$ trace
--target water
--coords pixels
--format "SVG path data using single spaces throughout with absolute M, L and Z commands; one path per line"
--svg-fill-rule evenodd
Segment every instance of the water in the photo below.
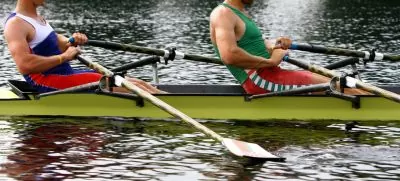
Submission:
M 370 123 L 347 133 L 342 130 L 345 125 L 336 122 L 310 123 L 291 121 L 270 121 L 263 123 L 226 121 L 214 122 L 203 122 L 206 126 L 226 136 L 233 137 L 251 142 L 255 142 L 275 153 L 287 158 L 286 163 L 268 162 L 257 163 L 250 160 L 237 158 L 226 152 L 223 146 L 206 137 L 178 121 L 134 120 L 87 118 L 15 118 L 2 118 L 0 122 L 1 132 L 0 136 L 1 144 L 0 160 L 3 166 L 0 172 L 0 178 L 13 178 L 19 180 L 45 180 L 51 178 L 71 180 L 87 179 L 100 180 L 112 178 L 118 180 L 269 180 L 303 179 L 310 180 L 320 179 L 367 180 L 395 179 L 400 177 L 400 154 L 400 129 L 398 124 L 392 123 Z
M 177 121 L 101 119 L 97 118 L 6 118 L 0 118 L 0 180 L 105 180 L 109 179 L 122 180 L 316 180 L 398 180 L 400 176 L 399 152 L 400 148 L 400 125 L 396 122 L 369 122 L 349 133 L 343 130 L 343 122 L 330 121 L 310 122 L 285 122 L 270 120 L 265 123 L 222 121 L 204 121 L 205 125 L 224 136 L 257 143 L 268 150 L 287 158 L 285 163 L 268 162 L 255 164 L 247 160 L 233 157 L 219 144 Z M 220 1 L 173 0 L 123 1 L 99 0 L 85 1 L 79 0 L 47 1 L 47 6 L 39 10 L 55 28 L 57 32 L 70 36 L 75 31 L 85 32 L 92 39 L 107 40 L 157 48 L 174 47 L 184 52 L 215 57 L 208 35 L 208 14 Z M 381 52 L 400 54 L 399 32 L 400 28 L 399 16 L 400 2 L 394 0 L 378 1 L 371 0 L 357 1 L 333 0 L 265 0 L 255 2 L 250 13 L 259 24 L 266 37 L 289 36 L 298 42 L 309 42 L 328 46 L 364 50 L 376 48 Z M 160 65 L 160 83 L 189 84 L 235 84 L 234 78 L 222 66 L 186 61 L 175 61 L 165 65 Z M 364 80 L 377 85 L 399 85 L 400 76 L 399 63 L 381 61 L 359 66 Z M 91 47 L 84 47 L 84 53 L 97 59 L 108 67 L 114 67 L 145 56 L 126 52 L 112 51 Z M 7 79 L 21 79 L 4 43 L 4 37 L 0 35 L 0 86 L 5 87 Z M 318 55 L 301 52 L 292 52 L 291 56 L 322 65 L 336 61 L 345 57 Z M 151 81 L 151 67 L 131 70 L 129 75 Z M 2 0 L 0 15 L 4 16 L 14 8 L 15 0 Z M 75 61 L 73 66 L 82 66 Z M 286 68 L 297 68 L 286 64 Z

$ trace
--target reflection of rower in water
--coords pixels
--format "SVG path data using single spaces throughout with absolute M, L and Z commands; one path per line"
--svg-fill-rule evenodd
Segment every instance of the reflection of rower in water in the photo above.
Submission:
M 7 157 L 9 161 L 0 166 L 0 173 L 6 173 L 9 177 L 21 180 L 43 180 L 55 178 L 64 178 L 68 172 L 71 172 L 68 167 L 64 167 L 61 165 L 62 161 L 66 161 L 70 164 L 85 164 L 98 157 L 101 153 L 99 152 L 106 143 L 103 137 L 97 134 L 102 131 L 92 128 L 84 128 L 72 125 L 55 125 L 57 124 L 49 125 L 47 124 L 31 130 L 25 130 L 21 132 L 20 141 L 14 144 L 22 145 L 17 147 L 15 153 Z M 51 172 L 58 169 L 65 172 Z
M 22 74 L 27 82 L 39 90 L 39 92 L 47 92 L 76 86 L 88 83 L 99 81 L 102 75 L 88 70 L 75 70 L 70 66 L 69 61 L 74 59 L 80 50 L 71 45 L 66 37 L 56 33 L 46 20 L 37 13 L 37 8 L 44 4 L 44 0 L 18 0 L 15 12 L 9 15 L 4 26 L 4 34 L 8 47 L 20 73 Z M 142 89 L 152 93 L 162 93 L 158 89 L 141 80 L 133 78 L 128 78 L 129 81 Z M 81 45 L 86 43 L 87 39 L 86 35 L 79 33 L 75 33 L 71 36 L 75 39 L 74 45 Z M 126 91 L 123 89 L 115 89 L 118 91 Z

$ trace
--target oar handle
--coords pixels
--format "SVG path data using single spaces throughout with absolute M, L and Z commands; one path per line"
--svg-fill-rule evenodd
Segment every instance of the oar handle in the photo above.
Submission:
M 68 39 L 68 43 L 73 44 L 75 43 L 75 38 L 74 37 L 71 37 Z
M 339 48 L 329 48 L 324 46 L 301 43 L 292 43 L 290 47 L 290 49 L 295 50 L 305 51 L 315 53 L 319 53 L 331 55 L 336 55 L 349 56 L 361 58 L 371 61 L 378 60 L 376 61 L 383 60 L 396 61 L 400 61 L 400 55 L 392 55 L 384 54 L 373 51 L 361 51 L 351 50 Z

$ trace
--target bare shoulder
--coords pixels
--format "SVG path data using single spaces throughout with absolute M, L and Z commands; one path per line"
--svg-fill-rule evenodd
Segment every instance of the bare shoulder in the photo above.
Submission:
M 218 22 L 222 20 L 231 20 L 228 22 L 232 22 L 231 19 L 232 21 L 235 17 L 235 15 L 230 9 L 223 6 L 218 6 L 211 12 L 210 17 L 210 21 L 213 22 Z
M 19 18 L 14 17 L 14 18 L 9 19 L 6 24 L 4 28 L 4 35 L 7 39 L 8 36 L 14 36 L 20 34 L 20 35 L 27 34 L 27 27 L 30 25 L 23 20 Z

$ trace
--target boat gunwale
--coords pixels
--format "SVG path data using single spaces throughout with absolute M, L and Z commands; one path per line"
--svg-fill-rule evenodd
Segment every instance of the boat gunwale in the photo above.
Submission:
M 221 97 L 230 96 L 240 96 L 245 98 L 253 95 L 251 94 L 246 94 L 242 92 L 207 92 L 192 92 L 194 93 L 186 92 L 173 92 L 165 94 L 152 94 L 157 97 L 168 96 L 184 97 L 191 96 L 217 96 Z M 120 97 L 118 93 L 106 93 L 98 92 L 69 92 L 67 93 L 62 93 L 51 95 L 46 97 L 50 97 L 59 95 L 68 94 L 84 94 L 91 95 L 96 94 L 94 95 L 112 96 L 114 97 L 130 99 L 126 97 Z M 30 99 L 29 96 L 41 95 L 40 94 L 31 92 L 22 92 L 20 96 L 19 98 L 0 98 L 0 101 L 4 101 L 33 100 L 31 101 L 39 100 L 45 98 L 45 97 L 39 99 Z M 309 98 L 316 97 L 334 97 L 326 94 L 295 94 L 293 95 L 275 95 L 270 97 L 311 97 Z M 239 86 L 241 85 L 217 85 L 196 84 L 188 86 L 195 86 L 202 87 L 202 86 L 210 88 L 215 87 L 221 87 L 217 89 L 219 89 Z M 391 86 L 389 87 L 380 87 L 386 90 L 396 90 L 396 93 L 400 92 L 400 86 Z M 170 85 L 167 84 L 158 86 L 165 87 L 171 87 L 175 88 L 189 87 L 186 85 Z M 375 95 L 354 95 L 360 97 L 379 97 L 381 96 Z M 22 95 L 30 95 L 28 96 L 21 96 Z M 15 92 L 12 89 L 11 91 Z M 260 98 L 263 99 L 265 98 Z
M 238 84 L 223 84 L 219 85 L 213 84 L 189 84 L 185 85 L 181 84 L 161 84 L 156 85 L 159 89 L 170 93 L 164 94 L 154 94 L 154 96 L 161 97 L 188 97 L 192 96 L 201 97 L 233 97 L 243 97 L 243 101 L 249 102 L 253 100 L 246 99 L 253 95 L 251 94 L 246 94 L 243 88 Z M 67 94 L 81 94 L 94 95 L 92 94 L 100 95 L 116 97 L 124 99 L 142 100 L 142 98 L 135 96 L 137 95 L 127 93 L 93 92 L 62 92 L 51 95 L 48 95 L 44 97 L 40 97 L 40 94 L 37 92 L 33 92 L 34 88 L 28 84 L 24 81 L 14 80 L 9 80 L 8 83 L 11 88 L 12 89 L 8 90 L 14 92 L 20 98 L 0 98 L 0 101 L 20 101 L 31 100 L 33 101 L 42 99 L 46 97 L 50 97 L 58 95 Z M 310 98 L 319 97 L 317 98 L 326 97 L 335 97 L 328 94 L 294 94 L 292 95 L 281 95 L 267 96 L 270 97 L 305 97 Z M 399 93 L 400 93 L 400 86 L 382 86 L 381 88 Z M 354 95 L 359 98 L 370 97 L 380 97 L 376 95 Z M 268 97 L 259 98 L 259 99 L 264 99 Z
M 166 97 L 176 96 L 177 97 L 199 96 L 205 96 L 222 97 L 226 97 L 230 96 L 241 97 L 245 98 L 247 96 L 252 96 L 252 94 L 229 93 L 204 93 L 206 94 L 198 93 L 170 93 L 166 94 L 153 94 L 154 96 L 161 97 L 165 96 Z M 45 99 L 46 97 L 50 97 L 64 95 L 82 95 L 80 94 L 88 95 L 92 95 L 109 96 L 113 97 L 126 99 L 130 99 L 131 98 L 117 96 L 115 96 L 119 94 L 110 93 L 106 94 L 102 93 L 77 92 L 72 92 L 67 93 L 62 93 L 48 96 L 37 99 L 30 99 L 21 97 L 19 98 L 0 98 L 0 101 L 18 100 L 27 101 L 38 101 L 41 99 Z M 334 98 L 336 97 L 325 94 L 307 94 L 301 95 L 298 94 L 294 95 L 276 95 L 264 98 L 278 97 L 330 97 Z M 382 97 L 375 95 L 354 95 L 358 97 L 382 98 Z M 34 94 L 28 94 L 31 95 L 36 95 Z

